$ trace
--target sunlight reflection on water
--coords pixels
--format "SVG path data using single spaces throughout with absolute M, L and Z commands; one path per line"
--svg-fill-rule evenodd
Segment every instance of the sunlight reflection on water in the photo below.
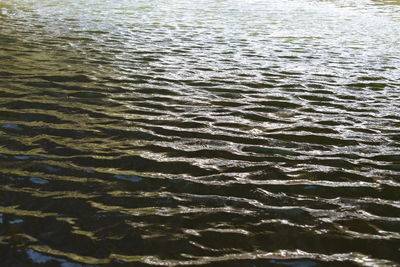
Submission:
M 399 229 L 400 119 L 399 112 L 400 22 L 398 1 L 286 0 L 162 1 L 3 0 L 0 5 L 0 252 L 6 266 L 41 264 L 68 266 L 107 265 L 111 264 L 244 266 L 289 265 L 304 266 L 345 265 L 356 266 L 394 265 L 399 261 Z

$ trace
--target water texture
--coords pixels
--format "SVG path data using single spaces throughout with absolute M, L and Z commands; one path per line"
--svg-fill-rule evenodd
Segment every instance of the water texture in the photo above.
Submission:
M 0 0 L 0 258 L 3 266 L 183 266 L 394 266 L 400 263 L 400 3 L 396 0 L 332 0 L 328 1 L 308 0 L 169 0 L 63 0 Z

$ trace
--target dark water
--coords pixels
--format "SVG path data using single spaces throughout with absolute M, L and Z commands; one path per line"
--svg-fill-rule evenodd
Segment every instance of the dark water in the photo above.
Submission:
M 400 1 L 234 0 L 167 1 L 45 0 L 0 0 L 0 266 L 77 266 L 118 265 L 139 266 L 168 265 L 254 266 L 392 266 L 400 263 Z

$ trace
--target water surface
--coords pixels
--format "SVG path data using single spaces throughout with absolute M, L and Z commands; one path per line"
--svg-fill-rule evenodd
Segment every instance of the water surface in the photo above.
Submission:
M 147 266 L 160 265 L 267 266 L 391 266 L 400 263 L 400 2 L 396 0 L 333 0 L 329 1 L 307 0 L 203 0 L 197 1 L 175 0 L 117 1 L 95 0 L 0 0 L 0 257 L 4 266 L 88 266 L 111 265 Z

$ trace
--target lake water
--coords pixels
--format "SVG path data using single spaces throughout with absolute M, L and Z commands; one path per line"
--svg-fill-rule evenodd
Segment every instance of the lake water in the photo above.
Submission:
M 394 266 L 400 262 L 400 1 L 360 0 L 197 0 L 114 0 L 0 0 L 0 258 L 3 266 L 183 266 Z

